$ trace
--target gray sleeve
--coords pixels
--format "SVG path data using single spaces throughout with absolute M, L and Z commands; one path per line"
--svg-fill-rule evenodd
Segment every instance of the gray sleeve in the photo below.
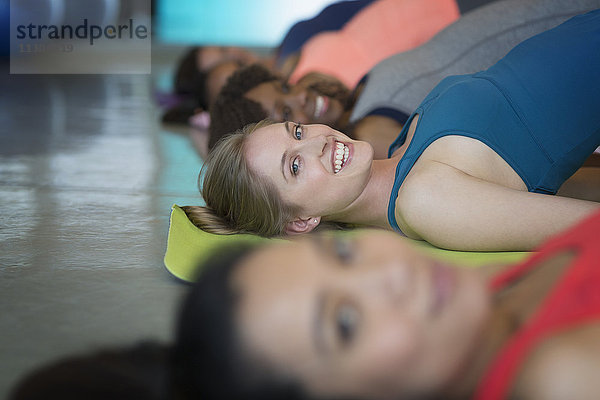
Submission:
M 498 61 L 519 43 L 528 38 L 556 26 L 575 15 L 600 8 L 600 0 L 500 0 L 473 10 L 439 33 L 427 43 L 411 51 L 396 54 L 380 62 L 369 72 L 367 81 L 351 115 L 350 122 L 356 122 L 378 108 L 392 108 L 409 116 L 431 90 L 446 76 L 472 73 L 486 69 Z

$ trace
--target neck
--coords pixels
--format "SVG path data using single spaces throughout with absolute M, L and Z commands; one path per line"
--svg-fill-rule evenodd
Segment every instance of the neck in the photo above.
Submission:
M 371 172 L 366 187 L 356 200 L 343 210 L 336 214 L 328 217 L 330 220 L 353 224 L 358 224 L 387 229 L 391 229 L 387 219 L 387 211 L 389 199 L 393 184 L 398 158 L 382 160 L 374 160 L 371 166 Z
M 543 261 L 528 271 L 513 283 L 494 293 L 490 293 L 491 299 L 490 317 L 485 324 L 477 343 L 472 346 L 473 350 L 462 367 L 457 369 L 457 373 L 449 380 L 450 384 L 445 391 L 450 399 L 462 399 L 472 397 L 479 384 L 490 366 L 496 358 L 498 353 L 513 335 L 521 329 L 532 318 L 557 282 L 561 278 L 573 259 L 574 254 L 567 252 L 553 256 Z M 485 266 L 479 272 L 488 282 L 500 271 L 512 266 Z M 516 381 L 512 381 L 512 388 L 514 391 Z
M 484 329 L 480 333 L 477 343 L 472 346 L 472 351 L 465 363 L 458 369 L 455 375 L 451 377 L 450 382 L 445 391 L 448 399 L 461 399 L 472 398 L 489 367 L 494 361 L 498 353 L 514 333 L 516 329 L 514 321 L 514 316 L 508 311 L 500 307 L 496 299 L 492 299 L 492 305 L 489 319 L 486 321 Z
M 502 292 L 496 293 L 489 291 L 489 311 L 487 320 L 482 324 L 483 328 L 479 334 L 477 339 L 463 363 L 457 368 L 454 374 L 448 381 L 448 385 L 444 388 L 445 398 L 450 399 L 463 399 L 472 398 L 479 384 L 500 350 L 514 333 L 517 328 L 514 323 L 515 319 L 508 308 L 504 305 Z M 488 288 L 492 279 L 500 272 L 513 266 L 511 265 L 492 265 L 490 266 L 482 266 L 473 272 L 478 273 Z
M 395 173 L 398 162 L 405 152 L 413 138 L 419 116 L 416 116 L 413 120 L 410 127 L 404 144 L 397 149 L 392 158 L 380 160 L 374 160 L 371 167 L 371 174 L 366 187 L 358 198 L 345 209 L 335 215 L 329 216 L 330 220 L 354 224 L 359 224 L 387 229 L 391 229 L 387 216 L 388 205 L 395 178 Z

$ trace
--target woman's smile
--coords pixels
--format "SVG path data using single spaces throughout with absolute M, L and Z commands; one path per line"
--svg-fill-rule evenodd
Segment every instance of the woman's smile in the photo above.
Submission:
M 261 128 L 252 133 L 246 144 L 245 152 L 250 168 L 260 175 L 270 178 L 285 202 L 300 206 L 307 216 L 319 217 L 329 215 L 344 209 L 359 197 L 366 185 L 370 175 L 373 151 L 371 146 L 365 142 L 354 141 L 337 131 L 325 125 L 302 125 L 286 122 Z
M 339 173 L 343 168 L 350 164 L 351 156 L 353 149 L 353 145 L 350 143 L 346 143 L 336 140 L 334 142 L 335 144 L 332 148 L 332 168 L 335 174 Z

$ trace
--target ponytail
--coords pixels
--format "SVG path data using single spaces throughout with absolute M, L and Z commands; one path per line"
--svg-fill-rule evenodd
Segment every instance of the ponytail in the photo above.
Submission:
M 198 206 L 182 206 L 182 208 L 191 222 L 199 228 L 209 233 L 225 235 L 237 234 L 239 231 L 233 227 L 223 218 L 217 215 L 210 207 Z

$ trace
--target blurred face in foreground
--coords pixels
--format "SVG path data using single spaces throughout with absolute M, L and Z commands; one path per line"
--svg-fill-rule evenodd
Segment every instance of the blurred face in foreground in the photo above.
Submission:
M 324 396 L 343 396 L 374 399 L 394 399 L 403 396 L 421 396 L 440 391 L 460 372 L 461 365 L 471 353 L 489 313 L 489 297 L 484 281 L 475 271 L 443 264 L 422 254 L 395 233 L 382 231 L 367 231 L 351 238 L 319 237 L 305 238 L 289 243 L 268 246 L 251 255 L 234 274 L 233 285 L 240 290 L 241 299 L 236 318 L 242 344 L 249 356 L 295 378 L 312 394 Z

